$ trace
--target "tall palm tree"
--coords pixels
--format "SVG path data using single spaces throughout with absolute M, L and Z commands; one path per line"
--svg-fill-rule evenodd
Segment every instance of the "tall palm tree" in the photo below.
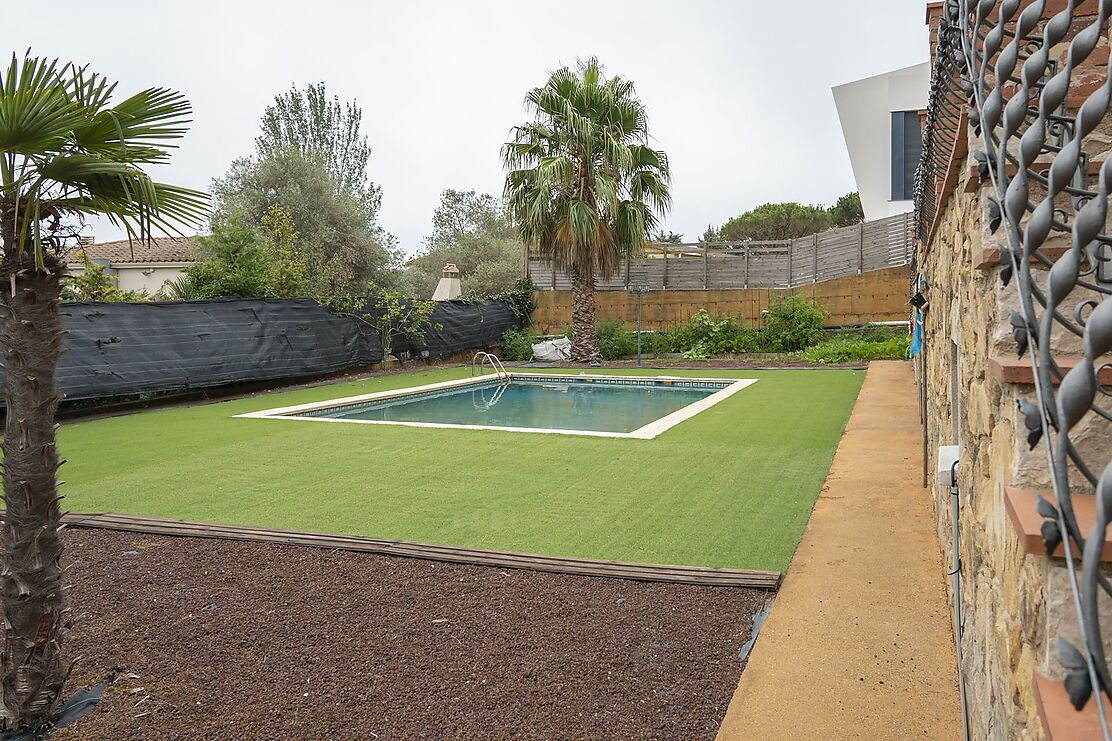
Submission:
M 115 85 L 83 68 L 28 56 L 21 60 L 14 55 L 0 82 L 0 320 L 0 340 L 4 351 L 6 416 L 3 443 L 3 487 L 5 504 L 0 601 L 3 607 L 5 642 L 0 664 L 1 729 L 35 726 L 49 716 L 59 702 L 69 670 L 61 657 L 66 611 L 59 531 L 61 515 L 55 474 L 61 462 L 55 446 L 55 412 L 61 397 L 53 381 L 64 334 L 60 311 L 61 251 L 74 242 L 84 216 L 102 214 L 140 240 L 154 228 L 165 230 L 200 221 L 208 210 L 206 194 L 153 181 L 141 168 L 167 162 L 172 141 L 183 136 L 191 107 L 180 94 L 164 89 L 148 89 L 110 106 Z
M 505 185 L 506 200 L 524 240 L 557 268 L 570 273 L 573 289 L 573 337 L 572 358 L 573 362 L 600 362 L 596 333 L 594 288 L 596 276 L 609 277 L 619 268 L 624 255 L 643 246 L 670 205 L 668 160 L 664 152 L 649 147 L 646 110 L 635 94 L 633 83 L 618 76 L 607 77 L 597 59 L 590 58 L 573 69 L 565 67 L 551 73 L 547 83 L 529 92 L 525 100 L 536 119 L 512 130 L 512 140 L 503 146 L 503 159 L 508 172 Z

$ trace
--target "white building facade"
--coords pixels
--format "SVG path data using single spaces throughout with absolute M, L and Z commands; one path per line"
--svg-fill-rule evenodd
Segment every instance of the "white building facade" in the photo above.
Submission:
M 185 268 L 199 259 L 200 248 L 193 239 L 182 237 L 160 237 L 151 239 L 149 243 L 137 240 L 131 244 L 126 240 L 101 243 L 85 243 L 71 249 L 65 258 L 67 273 L 75 276 L 84 273 L 84 262 L 82 252 L 91 262 L 101 265 L 109 276 L 114 276 L 118 289 L 142 292 L 156 298 L 163 297 L 167 284 L 181 276 Z
M 912 182 L 922 147 L 922 112 L 926 109 L 930 79 L 930 66 L 924 63 L 836 86 L 832 90 L 866 221 L 872 221 L 913 210 Z

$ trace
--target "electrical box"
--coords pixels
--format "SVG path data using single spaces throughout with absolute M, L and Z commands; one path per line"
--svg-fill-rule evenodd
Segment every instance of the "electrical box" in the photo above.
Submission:
M 953 486 L 955 482 L 953 478 L 954 464 L 960 459 L 960 448 L 956 445 L 951 445 L 947 446 L 940 446 L 938 450 L 936 469 L 936 480 L 938 484 L 947 487 Z

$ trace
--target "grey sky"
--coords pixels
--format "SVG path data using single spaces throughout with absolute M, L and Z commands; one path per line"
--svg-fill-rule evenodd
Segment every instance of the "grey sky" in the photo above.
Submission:
M 528 118 L 522 102 L 526 90 L 543 82 L 547 70 L 595 53 L 611 71 L 633 79 L 650 114 L 650 132 L 672 160 L 674 205 L 665 225 L 694 240 L 704 228 L 766 201 L 830 202 L 855 187 L 830 90 L 835 85 L 926 60 L 925 0 L 674 2 L 366 2 L 263 0 L 195 0 L 183 3 L 113 0 L 96 3 L 53 0 L 52 22 L 43 22 L 43 4 L 19 3 L 4 8 L 5 37 L 13 48 L 83 63 L 119 82 L 123 95 L 148 86 L 167 86 L 184 92 L 194 105 L 194 126 L 170 166 L 156 173 L 160 179 L 204 189 L 236 157 L 251 154 L 261 112 L 277 92 L 321 80 L 340 97 L 357 99 L 364 109 L 364 127 L 372 147 L 371 178 L 383 188 L 382 223 L 410 254 L 420 247 L 443 188 L 502 192 L 500 147 L 510 128 Z M 98 241 L 118 236 L 109 225 L 95 224 Z

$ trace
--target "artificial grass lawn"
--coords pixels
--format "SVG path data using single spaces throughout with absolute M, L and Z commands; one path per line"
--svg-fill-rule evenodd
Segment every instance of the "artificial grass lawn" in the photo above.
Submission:
M 865 374 L 852 370 L 699 371 L 644 371 L 656 374 L 759 378 L 758 382 L 652 440 L 233 418 L 235 414 L 458 378 L 468 374 L 466 367 L 430 370 L 68 424 L 61 427 L 59 447 L 68 463 L 63 470 L 65 507 L 76 512 L 114 512 L 267 527 L 354 534 L 464 546 L 606 559 L 784 571 L 795 549 Z

